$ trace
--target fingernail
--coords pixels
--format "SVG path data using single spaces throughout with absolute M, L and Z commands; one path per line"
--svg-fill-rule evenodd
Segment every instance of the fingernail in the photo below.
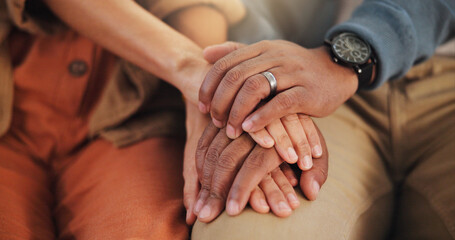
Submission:
M 289 193 L 287 197 L 288 197 L 288 201 L 294 206 L 298 206 L 299 204 L 299 202 L 297 198 L 294 194 L 290 193 Z
M 253 126 L 253 124 L 251 120 L 246 120 L 246 121 L 242 123 L 242 126 L 243 130 L 247 132 L 251 130 Z
M 223 123 L 220 121 L 214 118 L 212 118 L 212 121 L 215 126 L 219 128 L 222 128 L 223 127 Z
M 317 145 L 313 148 L 313 155 L 319 157 L 322 155 L 322 150 L 321 146 Z
M 238 203 L 234 200 L 230 200 L 227 206 L 227 209 L 226 210 L 229 215 L 237 215 L 239 212 L 239 207 Z
M 203 201 L 200 199 L 199 199 L 196 204 L 194 210 L 195 213 L 198 214 L 203 206 Z
M 226 133 L 229 138 L 234 139 L 237 137 L 236 134 L 236 132 L 233 126 L 229 124 L 228 124 L 226 129 Z
M 266 135 L 263 139 L 263 142 L 265 146 L 270 148 L 273 147 L 274 143 L 274 141 L 271 137 L 267 136 Z
M 304 169 L 302 170 L 307 170 L 311 168 L 312 166 L 312 158 L 310 156 L 306 155 L 305 157 L 304 155 L 303 162 L 303 167 Z
M 287 212 L 288 212 L 292 211 L 289 205 L 283 201 L 282 201 L 280 202 L 279 203 L 279 207 L 280 211 Z
M 205 206 L 201 211 L 199 214 L 199 218 L 205 218 L 209 216 L 210 216 L 211 212 L 211 210 L 209 206 Z
M 199 110 L 203 113 L 207 113 L 207 109 L 205 105 L 206 104 L 204 104 L 201 102 L 199 102 L 198 105 Z
M 288 153 L 289 161 L 290 159 L 291 163 L 295 163 L 296 161 L 297 163 L 298 157 L 295 150 L 293 149 L 295 148 L 289 147 L 288 149 Z
M 320 188 L 320 186 L 317 181 L 313 180 L 313 181 L 312 185 L 313 191 L 315 194 L 315 198 L 316 198 L 319 192 Z
M 269 207 L 267 203 L 264 199 L 260 199 L 259 202 L 261 206 L 265 209 L 266 207 L 268 210 Z

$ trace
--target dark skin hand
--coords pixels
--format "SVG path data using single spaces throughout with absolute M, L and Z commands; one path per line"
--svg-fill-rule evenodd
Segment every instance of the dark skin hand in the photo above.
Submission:
M 333 62 L 326 47 L 307 49 L 293 43 L 280 40 L 274 41 L 264 41 L 248 46 L 231 42 L 207 48 L 205 52 L 205 59 L 215 58 L 228 52 L 228 54 L 217 61 L 206 76 L 199 93 L 199 110 L 205 113 L 210 113 L 214 123 L 219 127 L 233 128 L 237 138 L 242 131 L 253 132 L 260 130 L 274 120 L 293 113 L 303 113 L 310 116 L 323 117 L 333 112 L 356 92 L 359 79 L 352 69 L 337 64 Z M 265 71 L 271 72 L 277 78 L 277 95 L 266 104 L 257 109 L 258 103 L 267 98 L 270 91 L 269 84 L 265 77 L 260 74 Z
M 201 184 L 201 189 L 194 212 L 199 215 L 198 219 L 203 222 L 209 222 L 213 220 L 222 212 L 225 205 L 228 215 L 237 215 L 244 209 L 250 198 L 257 194 L 258 184 L 267 196 L 267 200 L 272 210 L 277 216 L 284 217 L 289 216 L 292 212 L 291 208 L 295 208 L 299 205 L 292 196 L 296 197 L 292 189 L 287 189 L 283 181 L 275 180 L 276 187 L 269 183 L 274 179 L 278 179 L 273 175 L 280 174 L 276 170 L 283 162 L 274 148 L 266 149 L 259 146 L 246 134 L 242 134 L 238 139 L 230 140 L 223 129 L 218 129 L 211 123 L 206 129 L 199 142 L 196 155 L 196 165 Z M 328 156 L 325 142 L 318 128 L 318 132 L 323 150 L 322 156 L 315 161 L 311 169 L 303 172 L 300 178 L 300 186 L 306 197 L 310 200 L 315 200 L 321 187 L 327 179 L 328 163 Z

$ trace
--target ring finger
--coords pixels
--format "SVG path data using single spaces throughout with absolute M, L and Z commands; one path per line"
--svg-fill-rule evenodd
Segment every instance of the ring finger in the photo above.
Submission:
M 227 120 L 227 126 L 228 136 L 234 138 L 239 136 L 243 132 L 242 128 L 242 124 L 246 117 L 251 114 L 261 101 L 269 96 L 271 90 L 270 85 L 266 77 L 259 73 L 248 78 L 240 89 L 236 96 L 229 113 L 229 117 Z M 266 71 L 273 74 L 276 79 L 280 79 L 279 68 L 273 68 Z M 283 89 L 283 83 L 277 81 L 277 90 Z
M 215 91 L 212 101 L 210 105 L 210 110 L 213 122 L 218 128 L 224 127 L 229 113 L 229 110 L 239 90 L 244 84 L 244 83 L 249 77 L 253 76 L 257 73 L 259 73 L 278 65 L 277 60 L 270 61 L 270 59 L 266 56 L 261 55 L 257 57 L 244 61 L 231 69 L 226 73 Z

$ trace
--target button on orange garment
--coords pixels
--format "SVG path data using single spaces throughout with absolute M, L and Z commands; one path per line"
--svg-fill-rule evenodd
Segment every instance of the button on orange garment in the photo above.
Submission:
M 68 69 L 71 75 L 78 77 L 83 76 L 86 72 L 87 74 L 88 67 L 87 63 L 85 61 L 81 60 L 74 60 L 69 64 Z
M 32 36 L 18 32 L 13 33 L 10 43 L 14 65 L 14 107 L 11 128 L 5 139 L 8 143 L 40 159 L 47 159 L 53 156 L 59 156 L 68 153 L 86 139 L 88 130 L 87 124 L 89 115 L 93 109 L 113 68 L 115 57 L 111 54 L 104 51 L 90 40 L 72 31 L 66 31 L 57 35 L 45 36 Z M 16 49 L 29 49 L 25 53 Z

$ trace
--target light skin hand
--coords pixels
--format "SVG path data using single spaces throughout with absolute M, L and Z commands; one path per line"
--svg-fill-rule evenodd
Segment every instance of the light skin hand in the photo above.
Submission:
M 217 61 L 207 75 L 201 87 L 199 94 L 199 107 L 202 112 L 209 112 L 216 123 L 220 126 L 231 126 L 236 134 L 242 131 L 255 132 L 263 128 L 275 119 L 294 113 L 303 113 L 310 116 L 323 117 L 331 113 L 355 93 L 358 84 L 357 76 L 353 70 L 339 65 L 333 62 L 327 49 L 323 47 L 312 49 L 307 49 L 286 41 L 277 40 L 275 41 L 264 41 L 245 47 L 231 43 L 231 46 L 221 45 L 209 48 L 210 51 L 220 52 L 226 50 L 212 50 L 215 48 L 228 49 L 237 49 Z M 277 79 L 277 95 L 264 105 L 256 109 L 259 103 L 268 96 L 270 89 L 268 82 L 265 77 L 260 74 L 265 71 L 270 71 Z
M 254 133 L 249 133 L 256 142 L 262 141 L 263 137 L 262 135 L 271 135 L 275 143 L 275 148 L 278 153 L 286 162 L 291 164 L 296 163 L 302 171 L 310 170 L 313 164 L 313 158 L 320 158 L 322 154 L 322 149 L 319 137 L 315 125 L 310 117 L 302 114 L 292 114 L 279 119 L 275 120 L 266 126 L 266 128 Z
M 131 62 L 178 88 L 190 103 L 197 104 L 198 98 L 198 92 L 203 79 L 210 66 L 202 55 L 202 48 L 209 44 L 217 44 L 225 41 L 227 30 L 227 21 L 221 13 L 209 6 L 195 6 L 178 12 L 168 17 L 167 21 L 183 32 L 190 37 L 183 35 L 149 12 L 134 1 L 114 0 L 109 1 L 99 0 L 43 0 L 60 19 L 77 32 L 89 38 L 101 46 L 111 51 L 122 58 Z M 194 31 L 195 26 L 201 26 L 198 31 Z
M 292 212 L 292 210 L 297 208 L 300 204 L 297 198 L 294 188 L 297 184 L 297 180 L 295 174 L 287 163 L 282 163 L 282 165 L 274 170 L 263 178 L 259 184 L 252 192 L 248 202 L 255 211 L 259 213 L 268 213 L 271 207 L 273 213 L 277 216 L 282 217 L 288 217 Z M 210 218 L 201 218 L 201 221 L 210 221 Z

